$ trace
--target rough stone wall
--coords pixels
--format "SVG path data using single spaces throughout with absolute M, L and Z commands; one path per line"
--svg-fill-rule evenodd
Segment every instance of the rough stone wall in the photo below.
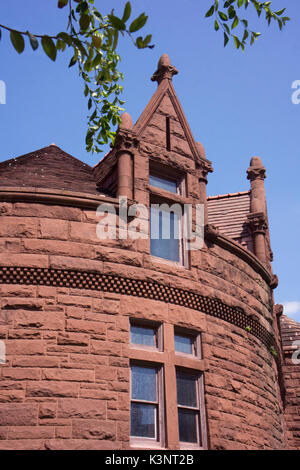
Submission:
M 284 315 L 280 316 L 280 326 L 284 356 L 284 361 L 283 372 L 285 381 L 286 393 L 286 402 L 285 415 L 287 431 L 288 444 L 291 449 L 300 449 L 300 360 L 299 362 L 300 354 L 299 342 L 300 332 L 300 323 Z
M 262 342 L 243 329 L 198 311 L 166 302 L 95 290 L 48 286 L 18 285 L 18 277 L 15 284 L 1 284 L 1 338 L 7 344 L 7 363 L 0 366 L 0 448 L 57 449 L 129 448 L 129 317 L 147 318 L 170 325 L 182 326 L 202 333 L 203 358 L 207 361 L 204 375 L 209 447 L 213 449 L 275 449 L 285 447 L 281 404 L 277 385 L 275 360 Z M 0 265 L 75 270 L 86 272 L 94 271 L 153 282 L 176 288 L 189 290 L 221 301 L 229 305 L 242 307 L 246 313 L 253 314 L 269 332 L 273 332 L 270 310 L 270 290 L 259 274 L 233 254 L 211 243 L 200 252 L 193 253 L 189 270 L 151 259 L 147 240 L 110 240 L 101 244 L 96 235 L 97 218 L 94 210 L 28 203 L 0 203 Z
M 300 450 L 300 369 L 299 365 L 292 364 L 291 355 L 290 357 L 286 357 L 285 364 L 283 368 L 285 380 L 286 390 L 286 402 L 285 415 L 287 430 L 287 435 L 289 448 L 296 450 Z

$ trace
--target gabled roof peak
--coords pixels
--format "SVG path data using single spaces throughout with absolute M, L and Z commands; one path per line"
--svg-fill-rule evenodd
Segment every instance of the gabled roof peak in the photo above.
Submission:
M 157 81 L 159 86 L 163 79 L 172 80 L 173 75 L 174 75 L 178 74 L 178 70 L 173 66 L 172 67 L 170 59 L 168 55 L 169 54 L 163 54 L 160 58 L 158 64 L 157 70 L 154 73 L 151 78 L 152 81 Z

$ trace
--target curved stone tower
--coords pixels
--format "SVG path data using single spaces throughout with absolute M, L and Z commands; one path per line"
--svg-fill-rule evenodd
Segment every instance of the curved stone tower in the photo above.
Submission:
M 127 113 L 123 115 L 114 147 L 93 169 L 53 145 L 0 164 L 0 277 L 1 299 L 0 334 L 3 353 L 0 369 L 0 449 L 139 449 L 280 449 L 288 447 L 284 416 L 284 387 L 279 319 L 273 304 L 273 290 L 278 282 L 271 269 L 272 260 L 264 186 L 265 170 L 259 157 L 252 158 L 248 172 L 251 187 L 248 191 L 210 197 L 206 195 L 207 174 L 213 170 L 202 145 L 195 142 L 172 84 L 172 76 L 178 72 L 164 54 L 153 77 L 159 86 L 135 126 Z M 191 233 L 183 230 L 187 220 L 192 220 L 192 227 L 199 235 L 196 245 Z M 162 225 L 165 220 L 172 236 L 164 238 Z M 151 216 L 151 241 L 148 236 L 148 212 Z M 169 215 L 166 206 L 177 205 Z

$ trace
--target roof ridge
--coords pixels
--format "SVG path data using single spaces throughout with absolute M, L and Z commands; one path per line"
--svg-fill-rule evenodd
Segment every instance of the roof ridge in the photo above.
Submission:
M 91 169 L 92 169 L 92 166 L 91 166 L 74 156 L 63 150 L 59 147 L 57 145 L 51 144 L 49 145 L 41 148 L 13 158 L 0 162 L 0 166 L 3 166 L 14 162 L 14 163 L 20 160 L 25 160 L 43 153 L 46 151 L 44 150 L 52 149 L 53 153 L 57 153 L 57 149 L 62 154 L 74 160 L 75 162 L 85 166 Z
M 251 192 L 251 190 L 249 190 L 245 191 L 232 193 L 222 194 L 221 195 L 209 196 L 208 195 L 207 200 L 219 199 L 224 198 L 228 198 L 233 197 L 240 196 L 248 194 L 252 193 Z

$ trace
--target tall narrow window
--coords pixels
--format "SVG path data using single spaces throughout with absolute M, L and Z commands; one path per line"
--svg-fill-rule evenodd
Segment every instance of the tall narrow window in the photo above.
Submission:
M 201 423 L 200 402 L 200 378 L 199 376 L 180 371 L 177 371 L 176 375 L 177 389 L 178 414 L 179 430 L 179 438 L 180 442 L 196 446 L 202 446 Z
M 184 230 L 184 200 L 180 199 L 180 196 L 185 197 L 186 193 L 185 177 L 174 169 L 167 169 L 158 164 L 152 165 L 149 168 L 150 202 L 150 252 L 152 256 L 165 259 L 188 267 L 188 257 L 185 249 Z M 172 193 L 179 197 L 173 198 Z
M 182 216 L 178 211 L 172 211 L 167 207 L 164 208 L 163 205 L 152 204 L 150 210 L 150 251 L 151 255 L 176 262 L 182 262 L 182 226 L 181 228 Z M 178 207 L 181 212 L 181 208 L 178 204 Z
M 154 441 L 161 441 L 160 416 L 162 416 L 161 379 L 161 371 L 159 366 L 154 367 L 143 365 L 132 364 L 131 369 L 131 429 L 130 434 L 132 438 L 142 438 Z

